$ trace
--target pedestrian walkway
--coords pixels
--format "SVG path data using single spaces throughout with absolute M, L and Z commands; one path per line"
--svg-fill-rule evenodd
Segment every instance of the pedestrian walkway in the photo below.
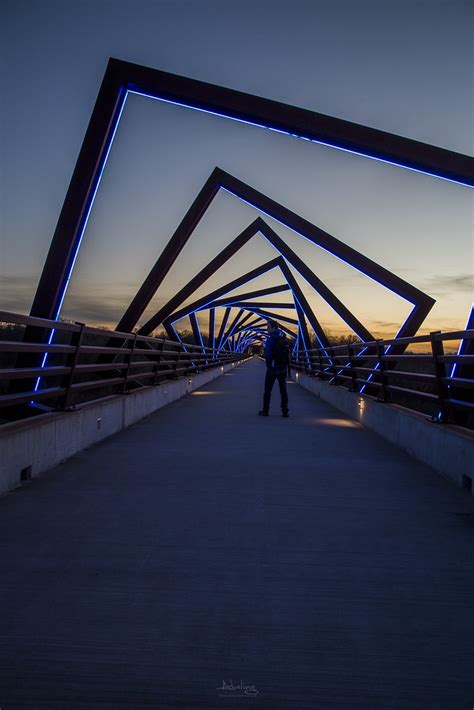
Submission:
M 269 418 L 259 417 L 265 368 L 254 358 L 118 435 L 86 451 L 0 500 L 0 709 L 120 710 L 200 708 L 287 710 L 470 710 L 474 705 L 474 500 L 466 493 L 295 384 L 289 384 L 290 419 L 281 418 L 276 386 Z

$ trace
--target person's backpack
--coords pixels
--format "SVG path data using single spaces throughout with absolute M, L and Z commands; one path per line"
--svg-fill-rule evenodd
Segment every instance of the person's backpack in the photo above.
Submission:
M 289 342 L 285 335 L 281 335 L 276 341 L 273 346 L 272 351 L 272 359 L 276 367 L 284 367 L 290 364 L 290 353 Z

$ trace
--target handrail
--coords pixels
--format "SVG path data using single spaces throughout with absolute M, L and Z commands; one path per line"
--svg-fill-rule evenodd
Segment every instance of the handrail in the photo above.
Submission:
M 292 368 L 336 386 L 341 386 L 364 397 L 373 397 L 379 401 L 395 403 L 431 415 L 432 420 L 438 422 L 449 422 L 474 429 L 474 354 L 473 349 L 474 329 L 461 331 L 433 332 L 428 335 L 353 343 L 326 347 L 301 348 L 292 358 Z M 407 346 L 426 342 L 431 351 L 419 354 L 404 351 L 393 355 L 392 345 Z M 464 352 L 445 353 L 444 342 L 462 340 Z
M 244 359 L 247 355 L 190 343 L 184 343 L 166 338 L 111 331 L 78 323 L 59 322 L 0 310 L 0 323 L 23 326 L 28 336 L 21 340 L 0 340 L 0 409 L 41 402 L 54 409 L 67 409 L 88 398 L 96 399 L 115 393 L 130 391 L 138 386 L 159 384 L 164 381 Z M 450 421 L 473 428 L 474 377 L 473 330 L 434 333 L 428 335 L 300 349 L 291 362 L 294 368 L 334 385 L 349 389 L 364 397 L 374 397 L 381 401 L 391 401 L 430 414 L 435 421 Z M 430 353 L 391 352 L 391 345 L 406 346 L 421 343 L 429 344 Z M 450 354 L 444 351 L 444 342 L 459 340 L 469 344 L 464 351 Z
M 378 342 L 382 342 L 384 346 L 395 344 L 403 344 L 430 343 L 432 334 L 435 340 L 470 340 L 474 338 L 474 329 L 469 330 L 445 332 L 435 332 L 429 335 L 398 338 L 376 341 L 363 341 L 350 343 L 352 347 L 357 347 L 366 348 L 372 346 L 376 346 Z M 307 352 L 323 352 L 328 350 L 328 348 L 320 348 L 317 347 L 308 349 Z M 347 348 L 348 344 L 340 344 L 342 345 L 331 346 L 330 349 L 339 350 L 337 349 Z
M 189 343 L 184 343 L 162 337 L 158 338 L 91 327 L 84 324 L 54 321 L 0 310 L 0 323 L 9 326 L 24 326 L 24 334 L 12 332 L 13 339 L 0 339 L 0 409 L 4 414 L 3 420 L 25 416 L 24 405 L 41 405 L 54 410 L 68 410 L 81 402 L 130 391 L 145 385 L 158 385 L 165 381 L 182 377 L 189 377 L 198 372 L 243 360 L 248 355 Z

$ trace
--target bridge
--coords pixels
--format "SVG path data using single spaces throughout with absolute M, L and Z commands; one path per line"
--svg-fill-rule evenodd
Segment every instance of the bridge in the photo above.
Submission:
M 462 331 L 419 333 L 435 299 L 253 186 L 215 166 L 113 330 L 60 320 L 62 303 L 128 93 L 137 93 L 377 159 L 466 186 L 473 184 L 472 159 L 451 151 L 246 94 L 113 59 L 107 68 L 29 315 L 0 311 L 0 445 L 1 619 L 0 708 L 221 708 L 370 709 L 471 708 L 474 701 L 472 670 L 474 626 L 473 587 L 474 309 Z M 410 303 L 409 313 L 392 340 L 379 339 L 267 222 L 266 215 Z M 142 317 L 203 215 L 221 188 L 259 210 L 261 214 L 142 324 Z M 262 357 L 269 321 L 276 318 L 290 345 L 289 418 L 281 417 L 275 391 L 269 417 L 260 417 L 265 369 Z M 251 240 L 263 238 L 275 249 L 275 257 L 200 297 L 205 283 Z M 332 341 L 295 277 L 295 271 L 329 305 L 353 335 L 339 344 Z M 272 272 L 278 284 L 259 288 L 257 279 Z M 176 325 L 187 318 L 191 329 L 186 335 Z M 273 301 L 274 294 L 285 294 L 287 301 Z
M 289 385 L 290 419 L 280 417 L 276 400 L 268 418 L 258 417 L 265 366 L 253 357 L 123 432 L 83 452 L 1 500 L 2 574 L 2 657 L 0 666 L 2 707 L 152 708 L 244 707 L 248 701 L 261 708 L 421 707 L 462 708 L 472 703 L 473 541 L 474 506 L 472 498 L 430 469 L 293 382 Z

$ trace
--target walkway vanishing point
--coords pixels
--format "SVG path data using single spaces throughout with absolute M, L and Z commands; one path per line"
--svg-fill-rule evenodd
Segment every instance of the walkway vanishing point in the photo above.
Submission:
M 258 708 L 273 710 L 409 709 L 470 710 L 474 705 L 474 564 L 474 501 L 463 491 L 293 383 L 289 387 L 291 419 L 280 418 L 274 392 L 272 417 L 259 418 L 264 366 L 254 358 L 124 432 L 84 452 L 0 500 L 1 567 L 0 672 L 0 708 L 85 709 Z

